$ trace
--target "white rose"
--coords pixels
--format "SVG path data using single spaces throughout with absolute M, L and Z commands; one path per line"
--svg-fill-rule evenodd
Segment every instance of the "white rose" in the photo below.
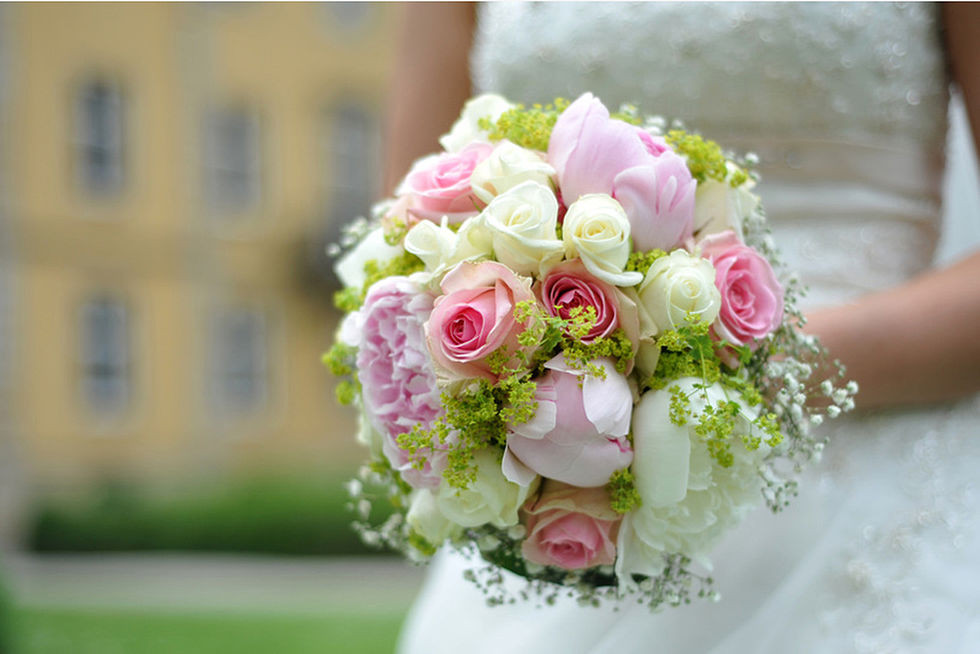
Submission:
M 492 237 L 481 215 L 465 220 L 457 233 L 456 241 L 447 263 L 452 266 L 458 263 L 492 255 Z
M 500 458 L 496 452 L 488 448 L 475 451 L 474 462 L 477 467 L 476 480 L 470 483 L 466 489 L 457 489 L 445 483 L 441 484 L 437 496 L 437 505 L 442 514 L 454 523 L 464 527 L 476 527 L 489 523 L 500 528 L 506 528 L 518 524 L 518 510 L 537 485 L 538 479 L 527 486 L 521 486 L 506 479 L 502 471 Z
M 563 222 L 563 237 L 567 258 L 580 257 L 589 272 L 606 282 L 619 286 L 632 286 L 644 279 L 639 272 L 623 272 L 631 251 L 630 224 L 626 214 L 619 202 L 606 194 L 588 194 L 582 196 L 569 207 Z
M 687 313 L 697 314 L 704 322 L 712 323 L 718 315 L 721 305 L 721 296 L 715 285 L 715 271 L 710 262 L 680 249 L 654 261 L 639 287 L 640 304 L 657 327 L 657 333 L 686 324 Z
M 690 408 L 694 416 L 701 414 L 708 403 L 715 406 L 730 399 L 724 388 L 716 383 L 703 390 L 694 387 L 704 383 L 701 378 L 681 378 L 671 383 L 667 389 L 645 393 L 635 408 L 632 421 L 634 457 L 632 468 L 635 486 L 641 498 L 641 505 L 624 519 L 618 539 L 617 575 L 628 584 L 632 573 L 658 575 L 663 565 L 661 555 L 666 552 L 682 552 L 709 566 L 707 554 L 728 530 L 740 522 L 761 500 L 758 468 L 769 448 L 763 443 L 755 452 L 742 446 L 740 437 L 753 432 L 751 422 L 756 416 L 755 411 L 740 402 L 741 409 L 731 441 L 734 460 L 730 467 L 722 467 L 713 460 L 702 437 L 696 433 L 696 417 L 681 427 L 670 421 L 671 387 L 677 386 L 690 400 Z
M 465 221 L 456 233 L 448 227 L 448 220 L 444 217 L 441 226 L 429 221 L 422 221 L 412 227 L 406 235 L 404 243 L 405 249 L 422 260 L 431 276 L 438 276 L 449 268 L 461 262 L 491 256 L 493 249 L 491 236 L 485 225 L 482 217 L 476 216 Z
M 412 227 L 405 236 L 404 245 L 406 251 L 419 257 L 423 262 L 427 271 L 435 271 L 448 260 L 456 244 L 457 236 L 446 224 L 439 225 L 427 220 L 423 220 Z
M 549 187 L 534 181 L 527 181 L 493 198 L 482 214 L 485 226 L 491 236 L 495 258 L 519 274 L 530 275 L 537 274 L 560 261 L 564 252 L 564 246 L 556 234 L 558 207 L 557 199 Z
M 450 132 L 440 137 L 439 142 L 447 152 L 458 152 L 472 142 L 479 140 L 486 140 L 487 136 L 486 132 L 480 128 L 478 123 L 481 118 L 488 118 L 494 123 L 501 114 L 515 106 L 500 95 L 492 94 L 484 94 L 466 101 L 460 116 L 451 128 Z
M 471 187 L 475 195 L 486 203 L 491 202 L 493 198 L 526 181 L 533 181 L 549 187 L 552 178 L 556 173 L 555 169 L 543 159 L 541 154 L 521 147 L 508 141 L 502 141 L 489 156 L 475 167 L 471 176 Z
M 422 536 L 432 545 L 438 547 L 447 539 L 459 532 L 461 528 L 443 515 L 438 508 L 436 496 L 428 489 L 419 489 L 414 491 L 409 509 L 406 516 L 406 520 L 410 527 Z
M 710 179 L 698 185 L 695 197 L 694 224 L 694 231 L 698 238 L 730 229 L 744 242 L 743 229 L 744 222 L 760 204 L 760 198 L 748 190 L 745 185 L 734 188 L 726 182 Z
M 386 262 L 401 254 L 405 250 L 400 246 L 391 246 L 385 242 L 383 229 L 379 227 L 366 234 L 357 245 L 334 264 L 334 271 L 345 287 L 362 288 L 367 278 L 363 268 L 369 260 L 376 260 L 380 263 Z

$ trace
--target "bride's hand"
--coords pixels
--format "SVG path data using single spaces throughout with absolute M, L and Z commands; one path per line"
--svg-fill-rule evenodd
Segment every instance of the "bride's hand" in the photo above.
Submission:
M 847 368 L 847 377 L 858 382 L 861 389 L 856 399 L 858 406 L 863 408 L 934 402 L 952 399 L 980 391 L 980 251 L 949 268 L 929 273 L 903 286 L 862 298 L 854 303 L 817 311 L 809 315 L 806 331 L 818 335 L 833 357 L 840 359 Z

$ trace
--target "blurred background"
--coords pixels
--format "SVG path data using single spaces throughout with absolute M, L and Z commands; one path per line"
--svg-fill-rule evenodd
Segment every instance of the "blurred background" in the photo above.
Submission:
M 0 652 L 387 652 L 421 579 L 421 570 L 364 549 L 350 529 L 342 482 L 353 474 L 363 454 L 353 441 L 353 412 L 337 407 L 330 376 L 319 362 L 338 320 L 331 301 L 336 285 L 324 247 L 339 238 L 340 225 L 365 212 L 380 191 L 381 125 L 400 7 L 392 4 L 0 4 Z M 976 164 L 965 134 L 961 105 L 953 104 L 949 187 L 965 188 L 947 208 L 951 228 L 944 237 L 940 261 L 952 261 L 980 240 Z
M 350 528 L 342 482 L 353 475 L 362 453 L 353 441 L 353 414 L 335 403 L 332 379 L 320 362 L 338 321 L 331 301 L 336 284 L 324 246 L 339 239 L 339 226 L 364 213 L 379 193 L 381 126 L 398 7 L 371 3 L 287 4 L 0 4 L 0 543 L 0 578 L 14 617 L 0 620 L 0 648 L 26 652 L 281 651 L 370 651 L 371 637 L 387 652 L 420 574 L 387 559 L 371 560 Z M 394 587 L 370 593 L 374 577 Z M 343 634 L 359 644 L 344 647 Z

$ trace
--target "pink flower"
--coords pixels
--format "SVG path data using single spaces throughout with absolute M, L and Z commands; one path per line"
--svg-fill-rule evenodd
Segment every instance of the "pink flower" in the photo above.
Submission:
M 592 487 L 605 485 L 614 471 L 628 466 L 634 456 L 627 437 L 632 411 L 632 395 L 626 377 L 616 371 L 609 359 L 595 359 L 595 363 L 603 368 L 606 377 L 600 378 L 571 367 L 561 354 L 544 364 L 548 372 L 536 381 L 535 398 L 538 404 L 534 417 L 526 423 L 509 425 L 509 432 L 503 461 L 503 472 L 508 479 L 525 486 L 536 474 L 580 487 Z
M 433 311 L 425 326 L 428 348 L 434 360 L 450 377 L 461 378 L 483 377 L 491 381 L 497 380 L 485 358 L 503 346 L 513 354 L 522 348 L 516 339 L 526 326 L 515 319 L 514 310 L 518 303 L 535 300 L 529 281 L 518 276 L 504 265 L 496 262 L 485 261 L 478 263 L 462 262 L 445 275 L 441 283 L 444 295 L 436 299 Z
M 619 120 L 610 119 L 608 110 L 590 92 L 581 96 L 562 113 L 554 126 L 549 144 L 548 160 L 556 169 L 564 203 L 569 205 L 582 195 L 590 193 L 602 193 L 613 196 L 623 207 L 630 221 L 632 236 L 636 250 L 664 249 L 668 251 L 679 245 L 692 235 L 696 184 L 683 160 L 662 141 L 643 130 Z
M 423 158 L 416 162 L 396 192 L 400 199 L 393 209 L 408 225 L 422 218 L 439 222 L 444 215 L 449 217 L 451 222 L 457 223 L 477 214 L 476 199 L 471 189 L 470 181 L 474 168 L 492 153 L 494 147 L 486 143 L 472 143 L 457 153 L 444 153 Z
M 714 326 L 717 335 L 735 345 L 757 346 L 757 341 L 773 331 L 781 325 L 783 310 L 783 290 L 776 277 L 769 262 L 752 248 L 741 243 L 733 231 L 729 230 L 706 237 L 699 243 L 703 257 L 709 260 L 716 270 L 716 285 L 721 295 L 721 309 Z
M 596 314 L 596 322 L 582 341 L 589 344 L 599 337 L 607 337 L 621 326 L 635 344 L 639 329 L 638 314 L 635 304 L 613 286 L 596 278 L 589 273 L 580 259 L 573 259 L 557 265 L 551 269 L 536 290 L 546 312 L 553 316 L 569 319 L 574 308 L 594 307 Z
M 405 277 L 390 277 L 374 284 L 368 293 L 362 308 L 355 316 L 355 324 L 351 326 L 359 335 L 357 364 L 364 408 L 373 426 L 382 436 L 382 450 L 394 468 L 399 469 L 407 482 L 416 487 L 438 487 L 446 456 L 444 452 L 430 453 L 425 468 L 419 471 L 413 467 L 406 452 L 399 448 L 396 441 L 398 436 L 411 430 L 416 423 L 429 424 L 443 411 L 429 355 L 424 342 L 423 325 L 431 310 L 433 298 Z
M 616 556 L 616 535 L 621 517 L 611 509 L 608 493 L 602 488 L 578 488 L 547 479 L 537 498 L 527 504 L 523 510 L 528 534 L 522 545 L 522 554 L 527 561 L 572 570 L 614 564 Z

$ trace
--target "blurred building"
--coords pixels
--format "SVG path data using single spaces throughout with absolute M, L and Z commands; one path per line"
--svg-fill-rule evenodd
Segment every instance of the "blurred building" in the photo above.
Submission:
M 319 361 L 336 323 L 324 245 L 337 237 L 339 224 L 365 212 L 378 188 L 379 128 L 395 18 L 392 6 L 360 3 L 297 4 L 40 4 L 0 6 L 0 473 L 7 498 L 15 485 L 57 487 L 113 476 L 153 481 L 271 466 L 327 466 L 351 458 L 352 418 L 335 407 L 331 380 Z

